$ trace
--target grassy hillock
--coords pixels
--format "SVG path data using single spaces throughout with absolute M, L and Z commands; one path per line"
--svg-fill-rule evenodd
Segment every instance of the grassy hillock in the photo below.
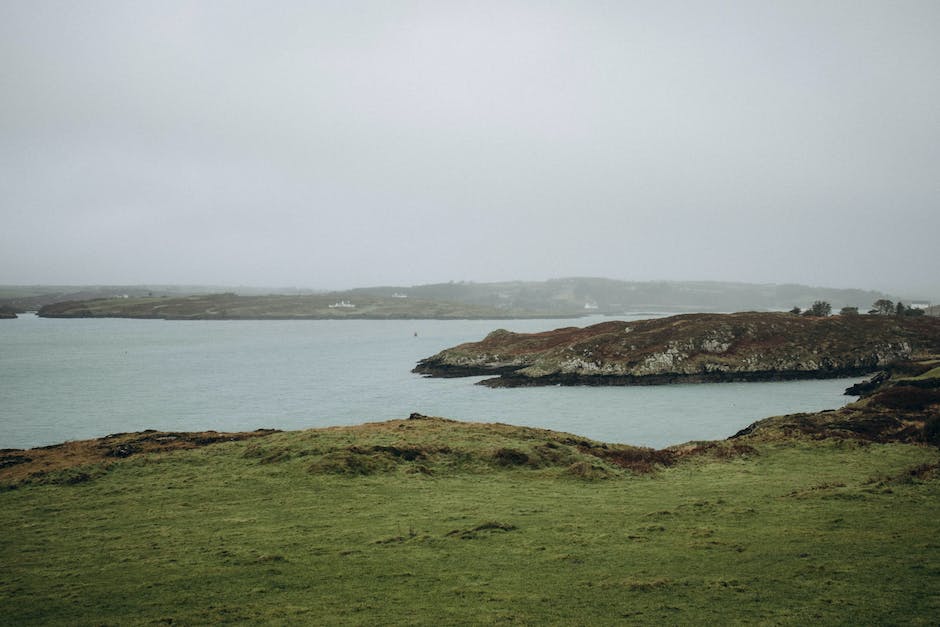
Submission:
M 596 442 L 569 434 L 497 424 L 464 423 L 415 415 L 410 419 L 343 428 L 251 434 L 123 434 L 95 441 L 0 454 L 0 562 L 0 614 L 6 624 L 201 624 L 221 622 L 279 624 L 807 624 L 934 624 L 940 609 L 940 455 L 936 447 L 910 442 L 886 442 L 842 432 L 806 434 L 759 431 L 726 442 L 692 443 L 660 451 Z

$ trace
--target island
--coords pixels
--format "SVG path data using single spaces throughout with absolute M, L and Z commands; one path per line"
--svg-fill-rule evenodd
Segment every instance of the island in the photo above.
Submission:
M 222 293 L 167 297 L 163 296 L 119 297 L 59 302 L 45 305 L 38 312 L 38 316 L 48 318 L 122 318 L 180 320 L 278 320 L 345 319 L 501 319 L 543 317 L 553 317 L 546 313 L 501 309 L 478 304 L 417 299 L 393 294 L 384 296 L 346 293 L 288 295 L 243 295 L 232 293 Z
M 18 316 L 18 311 L 12 307 L 0 305 L 0 319 L 16 319 Z
M 897 361 L 940 353 L 940 320 L 935 318 L 862 315 L 815 317 L 781 313 L 746 313 L 728 314 L 690 314 L 631 322 L 611 321 L 584 327 L 568 327 L 540 333 L 516 333 L 500 329 L 489 334 L 484 340 L 451 347 L 420 361 L 412 372 L 434 377 L 491 376 L 479 383 L 493 387 L 511 387 L 545 385 L 636 385 L 740 381 L 764 381 L 861 376 Z

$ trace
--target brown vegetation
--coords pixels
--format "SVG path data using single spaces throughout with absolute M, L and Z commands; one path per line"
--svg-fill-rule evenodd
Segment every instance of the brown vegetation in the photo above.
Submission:
M 673 383 L 767 380 L 853 376 L 872 372 L 893 362 L 940 351 L 940 319 L 867 316 L 805 317 L 771 313 L 741 313 L 737 314 L 692 314 L 632 322 L 610 321 L 583 328 L 568 327 L 540 333 L 515 333 L 503 330 L 494 331 L 481 341 L 452 347 L 419 362 L 413 372 L 440 377 L 500 375 L 483 383 L 495 387 L 535 385 L 635 385 Z
M 828 438 L 853 439 L 877 442 L 904 442 L 940 445 L 940 377 L 923 376 L 934 360 L 927 360 L 927 365 L 912 363 L 903 365 L 899 370 L 904 373 L 917 372 L 921 378 L 912 378 L 884 373 L 874 378 L 866 389 L 866 396 L 840 409 L 808 414 L 796 414 L 765 419 L 757 422 L 744 429 L 732 437 L 786 438 L 796 436 L 806 436 L 816 439 Z
M 228 433 L 212 431 L 196 432 L 166 432 L 150 430 L 137 433 L 127 433 L 113 434 L 99 439 L 76 441 L 25 450 L 17 449 L 0 449 L 0 485 L 13 486 L 22 483 L 78 483 L 90 479 L 104 471 L 117 460 L 143 454 L 195 448 L 223 442 L 227 442 L 265 436 L 276 431 L 267 429 L 257 431 Z

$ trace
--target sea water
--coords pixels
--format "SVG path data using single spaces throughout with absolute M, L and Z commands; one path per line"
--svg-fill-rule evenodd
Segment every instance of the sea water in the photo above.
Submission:
M 354 424 L 406 417 L 413 412 L 468 421 L 499 422 L 560 430 L 603 441 L 658 447 L 689 441 L 727 437 L 756 420 L 772 415 L 835 408 L 851 400 L 842 391 L 857 379 L 623 387 L 549 387 L 492 389 L 474 384 L 481 378 L 431 379 L 410 373 L 417 361 L 456 344 L 478 340 L 497 327 L 517 331 L 542 331 L 567 326 L 583 326 L 609 319 L 598 317 L 563 320 L 505 320 L 177 321 L 105 319 L 45 319 L 26 314 L 18 319 L 0 321 L 0 448 L 26 448 L 143 429 L 236 431 L 272 428 L 287 430 Z

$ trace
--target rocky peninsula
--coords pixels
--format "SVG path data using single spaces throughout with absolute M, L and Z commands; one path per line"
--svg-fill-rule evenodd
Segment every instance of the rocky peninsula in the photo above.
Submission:
M 821 317 L 809 317 L 783 313 L 752 313 L 692 314 L 630 322 L 610 321 L 582 328 L 570 327 L 539 333 L 516 333 L 497 329 L 481 341 L 449 348 L 419 362 L 412 372 L 434 377 L 494 376 L 480 383 L 493 387 L 512 387 L 546 385 L 637 385 L 739 381 L 764 381 L 858 376 L 874 372 L 891 363 L 913 357 L 940 353 L 940 319 L 864 315 Z

